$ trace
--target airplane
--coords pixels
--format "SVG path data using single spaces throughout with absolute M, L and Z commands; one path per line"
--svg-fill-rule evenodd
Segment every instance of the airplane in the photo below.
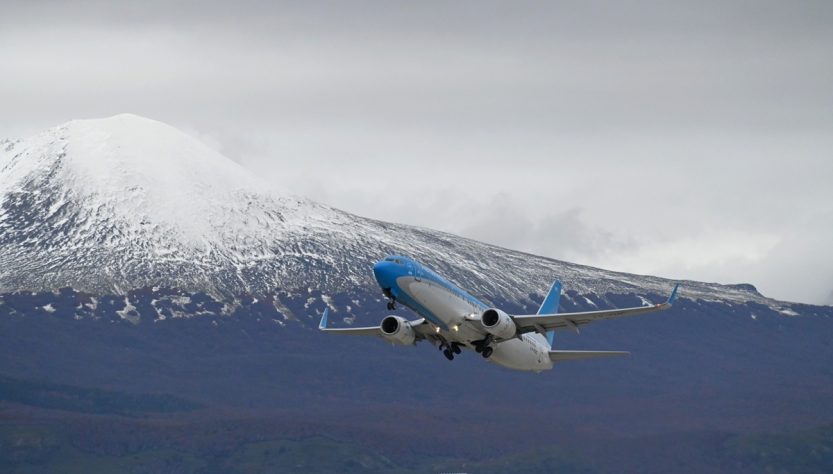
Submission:
M 572 329 L 578 332 L 580 326 L 596 321 L 629 316 L 668 309 L 675 301 L 679 284 L 675 286 L 666 302 L 640 307 L 572 313 L 558 313 L 562 284 L 556 280 L 535 315 L 510 315 L 503 311 L 485 304 L 428 268 L 407 257 L 392 254 L 373 265 L 374 276 L 388 301 L 387 309 L 393 311 L 399 302 L 421 316 L 411 321 L 396 315 L 386 316 L 379 326 L 352 328 L 328 328 L 329 307 L 325 309 L 318 327 L 321 331 L 347 335 L 378 336 L 396 345 L 415 345 L 417 341 L 426 340 L 438 347 L 450 361 L 464 349 L 472 349 L 486 359 L 509 369 L 537 372 L 549 370 L 558 362 L 593 358 L 630 355 L 627 351 L 593 351 L 553 350 L 554 330 Z

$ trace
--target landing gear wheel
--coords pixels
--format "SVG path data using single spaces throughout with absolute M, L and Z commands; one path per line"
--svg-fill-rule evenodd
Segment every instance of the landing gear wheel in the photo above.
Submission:
M 481 356 L 487 359 L 491 356 L 493 352 L 493 348 L 489 347 L 485 347 L 482 351 Z
M 451 348 L 454 354 L 458 354 L 458 356 L 461 352 L 462 351 L 460 347 L 457 343 L 452 343 Z
M 484 339 L 471 342 L 475 346 L 475 351 L 482 354 L 485 349 L 493 342 L 493 336 L 489 333 Z M 488 357 L 487 355 L 483 357 Z
M 393 303 L 392 302 L 388 302 L 387 304 L 387 308 L 390 312 L 391 311 L 395 310 L 395 307 Z
M 447 349 L 443 350 L 443 353 L 448 360 L 453 360 L 454 358 L 454 353 L 449 348 L 445 348 Z

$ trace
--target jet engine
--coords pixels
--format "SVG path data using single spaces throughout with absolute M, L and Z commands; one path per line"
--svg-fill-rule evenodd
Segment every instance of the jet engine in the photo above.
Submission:
M 485 330 L 497 338 L 504 340 L 513 338 L 516 334 L 516 325 L 510 316 L 499 309 L 492 308 L 485 310 L 481 316 L 481 323 Z
M 401 317 L 392 315 L 384 318 L 381 323 L 381 328 L 384 338 L 393 343 L 399 345 L 412 345 L 415 341 L 415 332 L 408 322 L 408 321 Z

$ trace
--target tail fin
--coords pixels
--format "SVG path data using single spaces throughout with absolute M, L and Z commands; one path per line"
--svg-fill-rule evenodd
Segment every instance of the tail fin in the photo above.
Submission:
M 669 305 L 673 305 L 676 300 L 677 296 L 677 293 L 680 285 L 681 284 L 677 283 L 674 288 L 672 292 L 667 301 L 668 306 Z
M 537 314 L 556 314 L 559 307 L 562 285 L 560 281 L 556 280 L 551 287 L 551 289 L 538 310 Z M 554 329 L 546 332 L 546 338 L 551 348 L 554 342 Z

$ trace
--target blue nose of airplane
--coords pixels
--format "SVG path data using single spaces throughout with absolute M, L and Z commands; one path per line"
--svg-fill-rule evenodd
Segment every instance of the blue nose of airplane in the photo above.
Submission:
M 373 272 L 375 277 L 381 288 L 385 289 L 389 289 L 395 286 L 398 270 L 397 265 L 392 262 L 383 260 L 376 263 L 373 267 Z

